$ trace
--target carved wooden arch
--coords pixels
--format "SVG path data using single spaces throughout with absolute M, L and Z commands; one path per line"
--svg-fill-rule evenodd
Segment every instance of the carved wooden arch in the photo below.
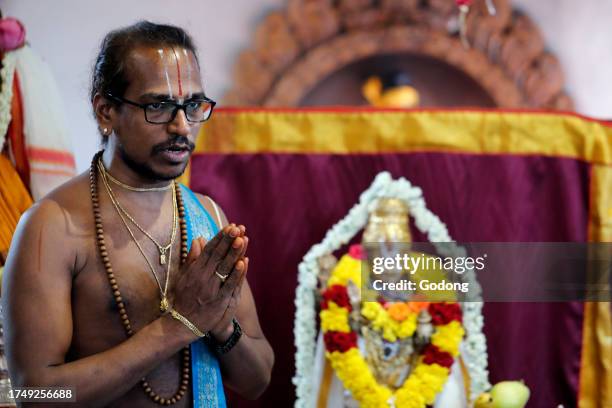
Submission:
M 488 93 L 498 107 L 509 108 L 523 107 L 573 110 L 573 101 L 564 91 L 564 79 L 558 59 L 546 50 L 541 34 L 529 17 L 512 9 L 507 0 L 494 0 L 497 12 L 494 16 L 489 15 L 483 0 L 474 2 L 467 21 L 470 49 L 463 48 L 457 34 L 457 12 L 454 0 L 289 0 L 287 10 L 270 13 L 257 29 L 252 48 L 241 53 L 235 66 L 233 86 L 224 97 L 224 103 L 235 105 L 282 106 L 298 106 L 303 98 L 318 83 L 348 64 L 371 56 L 407 53 L 431 57 L 458 69 L 470 77 Z

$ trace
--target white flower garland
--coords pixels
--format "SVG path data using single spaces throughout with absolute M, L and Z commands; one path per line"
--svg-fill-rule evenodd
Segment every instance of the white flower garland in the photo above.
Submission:
M 388 172 L 381 172 L 376 177 L 371 186 L 361 194 L 359 203 L 352 207 L 348 214 L 327 232 L 322 242 L 313 246 L 304 257 L 298 268 L 298 284 L 295 301 L 296 311 L 294 323 L 294 334 L 296 350 L 295 358 L 296 370 L 293 383 L 296 387 L 296 397 L 295 408 L 308 408 L 312 406 L 312 371 L 315 364 L 316 336 L 315 293 L 319 268 L 317 261 L 319 257 L 333 252 L 349 242 L 366 224 L 370 213 L 375 205 L 378 198 L 389 197 L 402 199 L 407 205 L 410 213 L 414 218 L 416 227 L 428 237 L 441 255 L 448 256 L 466 256 L 465 249 L 454 244 L 444 223 L 427 208 L 420 188 L 412 185 L 405 177 L 394 181 Z M 464 325 L 466 333 L 462 350 L 470 377 L 470 402 L 474 401 L 478 395 L 491 387 L 488 379 L 486 339 L 482 331 L 483 326 L 481 289 L 476 279 L 474 269 L 468 269 L 461 276 L 461 280 L 470 284 L 471 300 L 462 304 Z M 436 241 L 445 245 L 435 245 Z
M 9 52 L 4 55 L 2 61 L 2 68 L 0 71 L 1 90 L 0 95 L 0 152 L 3 149 L 7 132 L 11 119 L 11 108 L 13 93 L 13 79 L 15 70 L 16 60 L 14 53 Z

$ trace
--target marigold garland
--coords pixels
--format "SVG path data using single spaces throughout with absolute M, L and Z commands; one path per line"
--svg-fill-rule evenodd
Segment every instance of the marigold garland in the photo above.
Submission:
M 292 381 L 296 389 L 295 408 L 308 408 L 315 403 L 316 396 L 313 391 L 312 375 L 314 375 L 317 331 L 315 315 L 315 296 L 320 268 L 318 264 L 320 257 L 332 253 L 348 243 L 366 226 L 370 212 L 378 199 L 385 197 L 399 198 L 407 205 L 415 226 L 434 246 L 440 255 L 454 257 L 467 255 L 466 249 L 456 243 L 450 235 L 446 226 L 439 217 L 428 208 L 421 189 L 402 177 L 394 180 L 389 172 L 384 171 L 377 174 L 371 185 L 361 193 L 359 200 L 346 215 L 327 231 L 323 240 L 310 248 L 298 266 L 298 282 L 294 303 L 296 309 L 293 332 L 296 350 L 295 357 L 295 374 Z M 481 393 L 491 388 L 489 380 L 487 344 L 483 329 L 484 319 L 482 313 L 483 304 L 481 287 L 472 268 L 468 268 L 460 277 L 462 282 L 468 282 L 471 288 L 468 302 L 461 304 L 463 325 L 466 333 L 464 342 L 461 349 L 470 381 L 468 403 L 472 404 Z M 355 258 L 362 259 L 357 250 Z M 493 6 L 491 1 L 487 0 L 487 6 Z
M 459 354 L 459 348 L 464 332 L 461 322 L 461 308 L 455 303 L 397 302 L 363 302 L 360 313 L 370 322 L 373 329 L 382 333 L 384 339 L 391 342 L 412 336 L 416 329 L 418 313 L 426 307 L 432 316 L 432 320 L 435 330 L 419 361 L 402 386 L 394 392 L 387 387 L 378 383 L 360 352 L 357 343 L 357 335 L 350 327 L 349 317 L 352 309 L 347 287 L 350 280 L 360 288 L 361 272 L 361 261 L 352 255 L 357 252 L 353 250 L 350 254 L 344 255 L 333 270 L 323 295 L 320 316 L 326 351 L 326 355 L 339 378 L 362 408 L 380 408 L 392 406 L 398 408 L 423 408 L 434 403 L 436 397 L 442 390 L 446 382 L 455 357 Z

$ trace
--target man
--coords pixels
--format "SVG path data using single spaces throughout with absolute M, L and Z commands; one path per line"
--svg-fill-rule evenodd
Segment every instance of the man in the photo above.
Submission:
M 224 406 L 223 384 L 246 398 L 257 398 L 268 384 L 274 359 L 272 349 L 261 332 L 251 291 L 245 279 L 248 267 L 246 228 L 227 223 L 224 215 L 208 197 L 196 196 L 171 181 L 183 173 L 202 122 L 208 119 L 215 104 L 204 95 L 195 48 L 189 36 L 181 28 L 142 22 L 106 35 L 94 68 L 91 97 L 96 119 L 103 137 L 104 152 L 94 158 L 90 171 L 71 180 L 34 205 L 20 221 L 7 260 L 3 289 L 7 357 L 13 387 L 74 386 L 77 403 L 87 406 Z

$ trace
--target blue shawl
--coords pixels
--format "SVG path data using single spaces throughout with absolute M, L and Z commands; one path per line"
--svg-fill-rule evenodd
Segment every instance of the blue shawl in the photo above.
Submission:
M 191 352 L 193 392 L 193 406 L 200 408 L 226 408 L 226 403 L 219 363 L 216 357 L 209 349 L 203 340 L 197 340 L 190 345 Z M 219 229 L 208 212 L 204 208 L 195 195 L 189 188 L 181 185 L 187 231 L 187 240 L 189 249 L 193 239 L 201 236 L 208 241 L 214 237 Z

